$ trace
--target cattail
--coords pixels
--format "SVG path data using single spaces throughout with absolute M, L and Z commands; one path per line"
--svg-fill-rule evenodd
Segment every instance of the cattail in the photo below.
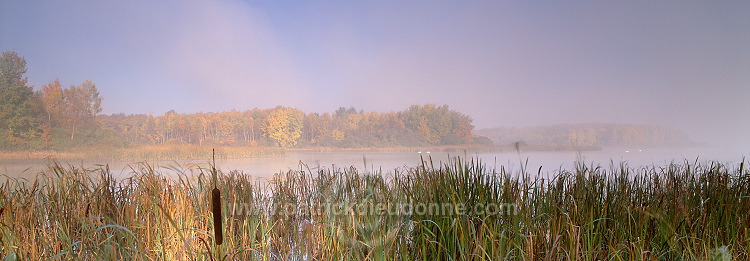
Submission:
M 220 196 L 220 192 L 218 188 L 214 188 L 212 191 L 212 206 L 214 225 L 214 229 L 216 244 L 220 246 L 223 242 L 222 221 L 221 203 Z
M 212 170 L 214 187 L 212 191 L 212 210 L 213 214 L 214 226 L 215 241 L 217 245 L 221 245 L 223 243 L 222 220 L 221 204 L 220 195 L 220 191 L 217 187 L 218 185 L 217 172 L 215 166 L 215 150 L 212 149 L 212 159 L 213 161 Z

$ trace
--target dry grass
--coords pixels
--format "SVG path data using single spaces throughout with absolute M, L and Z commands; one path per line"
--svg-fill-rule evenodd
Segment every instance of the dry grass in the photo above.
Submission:
M 68 151 L 0 151 L 0 160 L 52 159 L 63 160 L 82 160 L 121 161 L 132 161 L 137 162 L 147 160 L 153 161 L 176 160 L 202 160 L 212 157 L 211 152 L 204 147 L 196 145 L 152 145 L 148 146 L 142 146 L 122 148 L 108 147 L 90 147 L 77 149 L 73 149 Z M 286 152 L 283 148 L 267 147 L 220 147 L 216 149 L 216 156 L 221 159 L 272 157 L 284 156 Z
M 535 260 L 707 260 L 728 257 L 747 261 L 750 248 L 750 178 L 744 165 L 727 166 L 713 162 L 702 164 L 683 163 L 662 167 L 629 168 L 624 164 L 607 168 L 578 164 L 573 171 L 560 170 L 549 180 L 523 171 L 512 173 L 488 169 L 481 163 L 457 159 L 444 165 L 434 166 L 428 161 L 417 167 L 392 173 L 363 173 L 353 168 L 312 172 L 306 169 L 277 174 L 267 182 L 256 181 L 241 172 L 217 173 L 217 187 L 221 194 L 223 222 L 223 244 L 219 245 L 212 231 L 214 220 L 211 203 L 214 185 L 209 170 L 175 168 L 181 175 L 171 180 L 146 164 L 133 166 L 132 177 L 116 181 L 106 166 L 94 170 L 53 164 L 33 182 L 10 179 L 0 186 L 0 258 L 27 260 L 54 258 L 97 260 L 135 259 L 142 260 L 412 260 L 495 260 L 512 259 Z M 464 211 L 492 204 L 509 207 L 495 212 Z M 420 204 L 450 207 L 441 211 L 413 208 Z
M 82 158 L 84 154 L 80 153 L 70 152 L 48 151 L 0 151 L 0 160 L 18 160 L 41 159 L 69 159 Z

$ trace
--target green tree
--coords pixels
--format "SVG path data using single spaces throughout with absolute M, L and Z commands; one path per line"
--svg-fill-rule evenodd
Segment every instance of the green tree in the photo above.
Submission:
M 28 143 L 35 138 L 37 138 L 40 128 L 38 114 L 34 109 L 34 93 L 32 87 L 27 86 L 27 78 L 23 76 L 27 71 L 25 59 L 12 51 L 4 51 L 0 59 L 0 148 L 14 148 L 29 147 Z

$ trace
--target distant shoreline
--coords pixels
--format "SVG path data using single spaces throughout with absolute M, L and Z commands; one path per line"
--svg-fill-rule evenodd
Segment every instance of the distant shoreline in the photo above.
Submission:
M 450 145 L 448 146 L 435 146 L 413 147 L 380 147 L 358 148 L 346 148 L 324 147 L 302 148 L 292 148 L 286 150 L 288 151 L 313 152 L 359 152 L 363 151 L 382 152 L 450 152 L 463 151 L 486 152 L 511 152 L 516 150 L 515 145 Z M 522 145 L 518 148 L 522 151 L 601 151 L 603 148 L 599 146 L 569 146 L 547 145 Z
M 424 153 L 469 151 L 474 152 L 512 152 L 516 150 L 515 145 L 462 145 L 440 146 L 408 147 L 379 147 L 357 148 L 320 147 L 300 148 L 258 147 L 235 147 L 223 146 L 215 147 L 191 145 L 160 145 L 158 146 L 141 146 L 125 148 L 109 148 L 91 147 L 65 151 L 43 150 L 0 151 L 0 160 L 40 160 L 44 159 L 57 160 L 103 160 L 133 160 L 156 159 L 162 160 L 201 159 L 210 159 L 212 149 L 216 150 L 216 157 L 222 159 L 279 157 L 285 156 L 287 152 L 360 152 L 364 151 L 375 152 L 405 152 Z M 522 145 L 518 148 L 522 151 L 600 151 L 603 147 L 593 146 L 567 146 L 545 145 Z
M 257 146 L 253 147 L 241 146 L 205 146 L 180 144 L 182 145 L 153 145 L 118 148 L 106 147 L 90 147 L 58 151 L 54 150 L 34 150 L 0 151 L 0 160 L 8 161 L 13 160 L 96 160 L 129 161 L 154 160 L 205 160 L 211 158 L 211 150 L 215 149 L 217 159 L 268 158 L 285 156 L 290 152 L 328 153 L 339 152 L 371 152 L 394 153 L 440 153 L 444 152 L 451 153 L 459 152 L 488 153 L 507 153 L 516 151 L 516 144 L 496 145 L 483 145 L 475 144 L 413 147 L 374 147 L 356 148 L 322 147 L 289 148 Z M 583 146 L 561 145 L 532 145 L 520 143 L 518 147 L 521 153 L 529 152 L 601 151 L 609 148 L 660 148 L 664 146 Z M 701 147 L 712 147 L 703 145 L 695 146 L 678 146 L 672 148 L 679 149 Z

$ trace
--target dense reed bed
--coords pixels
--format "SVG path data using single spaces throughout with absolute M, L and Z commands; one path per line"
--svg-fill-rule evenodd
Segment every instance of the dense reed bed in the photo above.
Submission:
M 146 260 L 501 260 L 743 260 L 750 259 L 750 176 L 745 165 L 729 166 L 714 162 L 699 164 L 688 163 L 634 168 L 622 164 L 606 168 L 578 163 L 574 170 L 561 170 L 546 176 L 520 171 L 493 170 L 478 162 L 457 158 L 448 163 L 435 164 L 427 160 L 417 167 L 385 173 L 364 173 L 354 168 L 312 171 L 302 165 L 300 170 L 277 174 L 269 181 L 258 181 L 240 172 L 218 173 L 216 181 L 221 197 L 223 244 L 217 245 L 214 238 L 212 204 L 213 172 L 202 169 L 175 169 L 180 175 L 170 178 L 145 164 L 133 166 L 131 178 L 115 180 L 107 167 L 84 169 L 55 163 L 33 181 L 10 179 L 0 186 L 0 257 L 7 260 L 70 259 L 105 260 L 129 259 Z

